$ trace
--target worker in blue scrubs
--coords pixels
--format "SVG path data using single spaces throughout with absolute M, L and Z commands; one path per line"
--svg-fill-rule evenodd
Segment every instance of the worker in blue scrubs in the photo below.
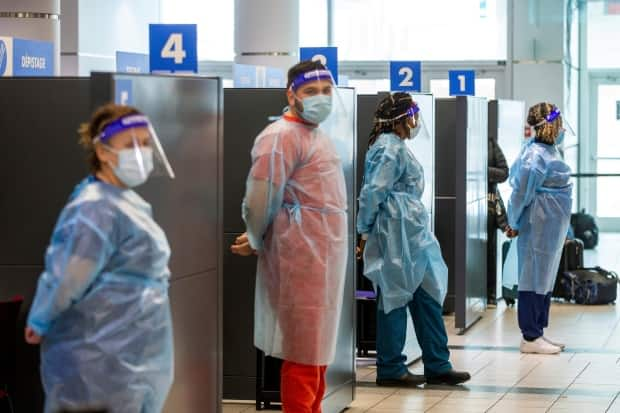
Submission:
M 551 297 L 570 221 L 572 202 L 572 185 L 570 181 L 571 170 L 562 158 L 557 146 L 562 144 L 566 131 L 560 111 L 555 105 L 542 102 L 529 109 L 527 123 L 535 129 L 535 138 L 527 141 L 519 156 L 510 170 L 509 182 L 513 190 L 508 205 L 508 216 L 511 236 L 518 236 L 518 319 L 523 338 L 519 349 L 524 353 L 555 354 L 562 351 L 566 345 L 557 342 L 546 337 L 543 330 L 548 326 Z
M 40 276 L 36 293 L 28 318 L 25 339 L 29 344 L 41 344 L 41 377 L 45 392 L 45 413 L 52 413 L 62 410 L 105 409 L 111 413 L 160 413 L 173 380 L 173 353 L 172 330 L 168 293 L 170 248 L 165 233 L 153 219 L 151 206 L 132 189 L 146 182 L 149 177 L 161 173 L 174 177 L 150 121 L 135 108 L 108 104 L 94 113 L 91 121 L 81 126 L 81 142 L 87 150 L 92 173 L 77 186 L 60 215 L 47 250 L 44 271 Z
M 372 281 L 378 298 L 377 325 L 377 385 L 402 387 L 417 386 L 424 383 L 456 385 L 471 379 L 468 373 L 454 371 L 449 360 L 448 340 L 442 316 L 442 307 L 447 289 L 448 269 L 442 257 L 439 243 L 429 228 L 429 215 L 421 200 L 424 190 L 424 175 L 422 167 L 406 144 L 406 140 L 413 139 L 425 128 L 417 105 L 408 93 L 395 93 L 382 100 L 377 108 L 366 157 L 363 184 L 360 195 L 357 229 L 362 239 L 357 252 L 364 258 L 364 275 Z M 407 308 L 412 317 L 416 335 L 422 351 L 425 375 L 412 375 L 405 364 L 406 357 L 402 354 L 405 343 L 407 323 Z

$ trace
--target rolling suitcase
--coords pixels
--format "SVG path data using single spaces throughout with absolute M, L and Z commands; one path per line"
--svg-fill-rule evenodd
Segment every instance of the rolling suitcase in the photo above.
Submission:
M 579 239 L 575 239 L 566 241 L 563 249 L 557 276 L 555 281 L 554 288 L 552 295 L 555 298 L 562 298 L 567 299 L 566 294 L 565 287 L 562 283 L 564 273 L 569 271 L 581 269 L 584 267 L 584 243 Z

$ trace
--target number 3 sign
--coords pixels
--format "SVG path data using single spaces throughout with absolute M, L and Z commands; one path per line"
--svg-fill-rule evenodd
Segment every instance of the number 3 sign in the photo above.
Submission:
M 421 62 L 417 61 L 390 61 L 390 82 L 391 84 L 390 91 L 408 91 L 421 92 Z
M 166 24 L 149 24 L 150 40 L 150 68 L 151 72 L 197 72 L 197 26 L 193 24 L 167 25 Z

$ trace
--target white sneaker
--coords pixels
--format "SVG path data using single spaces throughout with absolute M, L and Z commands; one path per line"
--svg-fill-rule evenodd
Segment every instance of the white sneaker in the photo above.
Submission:
M 548 343 L 555 346 L 560 348 L 563 352 L 565 350 L 566 346 L 564 343 L 559 343 L 551 340 L 546 337 L 543 336 L 542 338 Z
M 559 347 L 551 344 L 543 339 L 543 337 L 539 337 L 539 338 L 535 340 L 530 342 L 522 339 L 520 346 L 521 353 L 544 354 L 556 354 L 561 352 L 563 350 Z

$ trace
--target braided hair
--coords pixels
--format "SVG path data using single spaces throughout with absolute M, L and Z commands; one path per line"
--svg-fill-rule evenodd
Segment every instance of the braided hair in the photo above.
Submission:
M 373 145 L 381 134 L 395 132 L 397 125 L 401 125 L 408 136 L 410 128 L 407 122 L 407 116 L 403 116 L 411 107 L 414 103 L 410 94 L 402 92 L 399 92 L 389 95 L 382 99 L 375 112 L 373 123 L 373 128 L 369 136 L 369 147 Z
M 545 143 L 550 144 L 554 144 L 563 126 L 562 117 L 560 116 L 550 122 L 546 121 L 547 117 L 556 109 L 556 106 L 550 103 L 542 102 L 532 106 L 529 110 L 527 120 L 528 125 L 533 126 L 536 133 L 536 138 Z

